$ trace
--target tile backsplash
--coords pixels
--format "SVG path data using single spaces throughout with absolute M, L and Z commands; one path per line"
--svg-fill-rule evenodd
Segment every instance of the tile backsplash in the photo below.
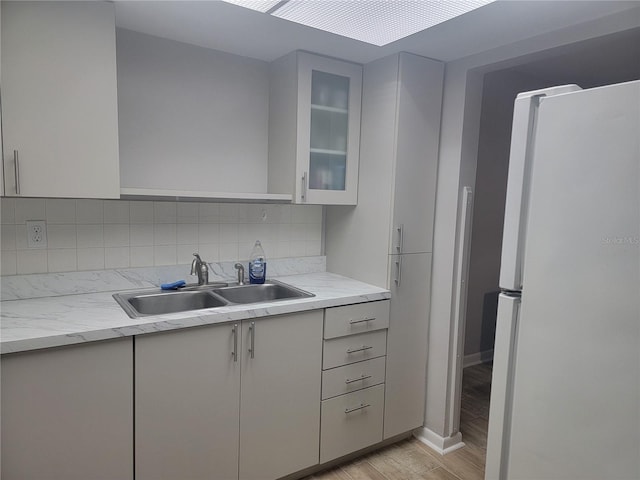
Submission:
M 262 241 L 267 258 L 282 258 L 320 255 L 322 242 L 322 206 L 308 205 L 214 203 L 20 198 L 1 198 L 1 275 L 110 269 L 118 268 L 189 264 L 195 251 L 208 262 L 247 260 L 256 238 Z M 27 220 L 46 220 L 47 248 L 27 248 Z

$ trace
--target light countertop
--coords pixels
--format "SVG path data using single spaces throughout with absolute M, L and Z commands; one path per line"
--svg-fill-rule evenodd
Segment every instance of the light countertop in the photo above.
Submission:
M 89 293 L 3 301 L 0 306 L 1 334 L 0 353 L 4 354 L 92 341 L 103 340 L 202 325 L 214 324 L 262 317 L 386 299 L 390 298 L 390 291 L 328 272 L 277 276 L 275 279 L 314 294 L 314 297 L 285 300 L 274 302 L 236 305 L 131 319 L 111 296 L 115 292 Z

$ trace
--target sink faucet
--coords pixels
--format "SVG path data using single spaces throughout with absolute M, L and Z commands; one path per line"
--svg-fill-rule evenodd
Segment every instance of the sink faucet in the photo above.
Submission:
M 244 266 L 240 263 L 236 263 L 233 267 L 237 269 L 238 279 L 238 285 L 243 285 L 245 284 L 244 279 Z
M 199 254 L 195 253 L 192 255 L 195 257 L 192 262 L 190 275 L 198 275 L 198 285 L 204 285 L 208 283 L 208 274 L 209 272 L 207 263 L 200 258 Z

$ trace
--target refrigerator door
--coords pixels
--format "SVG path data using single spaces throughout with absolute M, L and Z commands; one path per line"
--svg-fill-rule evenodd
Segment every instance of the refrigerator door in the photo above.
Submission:
M 487 480 L 505 479 L 507 452 L 510 429 L 510 407 L 512 393 L 513 367 L 515 360 L 515 354 L 516 336 L 520 306 L 520 297 L 502 294 L 499 296 L 494 351 L 489 420 L 485 474 Z
M 530 171 L 532 166 L 533 146 L 538 107 L 541 98 L 548 96 L 581 90 L 577 85 L 568 85 L 518 94 L 515 100 L 511 142 L 503 237 L 501 267 L 499 284 L 502 289 L 517 291 L 522 290 L 522 261 L 524 253 L 528 210 Z
M 517 356 L 514 366 L 511 424 L 508 442 L 505 479 L 639 479 L 640 473 L 640 182 L 640 81 L 543 98 L 540 102 L 533 159 L 526 249 L 524 259 L 523 293 L 515 345 Z

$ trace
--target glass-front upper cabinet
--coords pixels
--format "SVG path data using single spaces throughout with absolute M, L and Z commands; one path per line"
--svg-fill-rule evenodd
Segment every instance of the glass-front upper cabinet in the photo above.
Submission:
M 272 63 L 270 85 L 269 160 L 269 193 L 293 193 L 295 203 L 356 205 L 357 201 L 362 70 L 359 65 L 301 52 L 295 52 Z

